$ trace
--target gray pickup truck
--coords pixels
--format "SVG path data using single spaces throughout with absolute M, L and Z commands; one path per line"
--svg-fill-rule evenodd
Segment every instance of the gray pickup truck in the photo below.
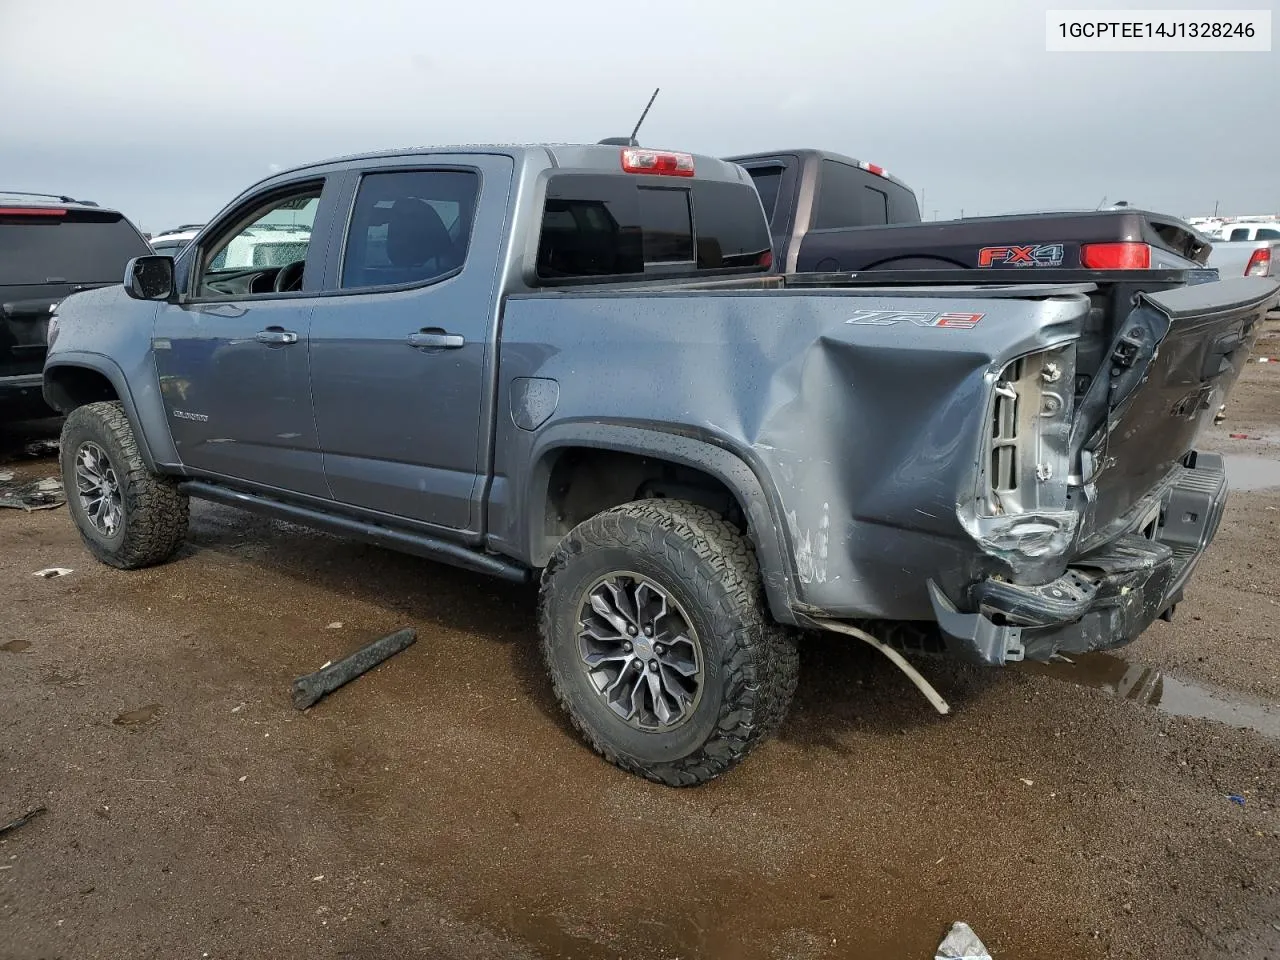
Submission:
M 1172 609 L 1220 519 L 1227 490 L 1221 458 L 1194 451 L 1198 431 L 1236 379 L 1278 284 L 1258 277 L 1187 285 L 1177 274 L 1130 271 L 1030 282 L 1016 271 L 919 281 L 770 274 L 769 224 L 745 169 L 707 156 L 595 145 L 445 148 L 351 157 L 279 173 L 242 193 L 177 256 L 134 259 L 121 285 L 77 294 L 61 302 L 52 321 L 43 392 L 67 417 L 60 450 L 71 515 L 88 549 L 103 562 L 128 570 L 165 561 L 187 534 L 189 496 L 247 508 L 516 581 L 540 579 L 540 643 L 556 697 L 593 748 L 622 768 L 674 786 L 701 783 L 727 770 L 781 723 L 797 682 L 797 640 L 806 629 L 845 632 L 879 646 L 910 671 L 902 646 L 994 664 L 1124 644 Z

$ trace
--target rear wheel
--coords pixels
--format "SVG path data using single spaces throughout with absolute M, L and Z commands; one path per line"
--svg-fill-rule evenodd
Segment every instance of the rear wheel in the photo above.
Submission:
M 60 444 L 60 464 L 69 512 L 88 550 L 101 562 L 127 570 L 159 564 L 170 557 L 185 538 L 188 522 L 188 498 L 179 492 L 173 480 L 150 473 L 141 458 L 131 426 L 120 401 L 91 403 L 73 410 L 64 423 Z
M 583 522 L 565 537 L 543 573 L 540 601 L 542 651 L 558 701 L 593 748 L 621 768 L 675 787 L 710 781 L 742 760 L 754 745 L 781 725 L 795 688 L 798 665 L 793 635 L 773 623 L 766 614 L 758 568 L 750 544 L 735 528 L 708 509 L 683 501 L 647 500 L 622 505 Z

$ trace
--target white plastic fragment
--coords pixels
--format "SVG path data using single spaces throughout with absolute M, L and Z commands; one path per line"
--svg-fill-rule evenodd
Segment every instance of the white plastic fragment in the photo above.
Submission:
M 344 625 L 342 621 L 335 621 L 327 624 L 327 629 L 342 629 Z
M 937 949 L 935 955 L 935 960 L 992 960 L 992 957 L 983 943 L 966 923 L 957 921 Z
M 47 579 L 59 577 L 67 575 L 74 571 L 70 568 L 51 567 L 34 572 L 33 576 Z

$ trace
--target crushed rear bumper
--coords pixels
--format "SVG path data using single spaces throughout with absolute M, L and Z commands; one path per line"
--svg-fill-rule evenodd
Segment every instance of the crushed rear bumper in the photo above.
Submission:
M 1199 559 L 1216 534 L 1228 495 L 1224 460 L 1220 455 L 1198 453 L 1158 498 L 1158 522 L 1145 526 L 1150 511 L 1143 510 L 1137 527 L 1074 560 L 1062 576 L 1047 584 L 1026 586 L 990 578 L 976 585 L 970 599 L 973 613 L 962 613 L 934 583 L 928 584 L 934 612 L 950 652 L 990 666 L 1025 659 L 1048 660 L 1056 653 L 1075 654 L 1121 646 L 1135 640 L 1156 618 L 1170 618 Z

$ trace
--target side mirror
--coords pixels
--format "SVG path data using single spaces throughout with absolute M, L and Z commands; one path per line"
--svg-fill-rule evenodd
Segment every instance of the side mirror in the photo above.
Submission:
M 167 301 L 172 297 L 174 290 L 174 263 L 171 257 L 159 255 L 150 255 L 133 258 L 127 263 L 124 280 L 124 286 L 129 296 L 136 299 L 150 301 Z

